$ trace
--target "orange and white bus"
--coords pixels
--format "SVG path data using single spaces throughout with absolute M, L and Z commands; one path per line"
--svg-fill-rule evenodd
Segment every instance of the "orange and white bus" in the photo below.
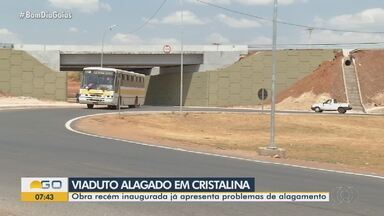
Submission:
M 145 97 L 144 75 L 129 71 L 112 68 L 91 67 L 87 67 L 83 69 L 81 86 L 79 91 L 78 100 L 79 104 L 87 104 L 87 108 L 92 108 L 96 105 L 106 105 L 110 108 L 119 108 L 123 106 L 136 107 L 143 105 Z

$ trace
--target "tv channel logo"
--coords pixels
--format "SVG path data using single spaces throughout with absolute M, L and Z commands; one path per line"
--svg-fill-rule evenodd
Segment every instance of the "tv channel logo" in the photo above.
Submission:
M 30 189 L 34 188 L 41 189 L 61 189 L 62 187 L 62 181 L 60 180 L 46 180 L 38 181 L 40 180 L 35 180 L 30 183 Z
M 25 177 L 21 178 L 21 188 L 22 192 L 67 192 L 68 190 L 68 178 L 56 177 Z

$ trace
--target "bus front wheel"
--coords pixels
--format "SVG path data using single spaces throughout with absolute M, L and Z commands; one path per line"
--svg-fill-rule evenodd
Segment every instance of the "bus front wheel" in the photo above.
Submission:
M 135 97 L 135 102 L 134 107 L 136 108 L 140 107 L 140 105 L 138 101 L 138 96 Z
M 94 108 L 94 104 L 87 104 L 87 108 L 89 109 L 93 109 Z

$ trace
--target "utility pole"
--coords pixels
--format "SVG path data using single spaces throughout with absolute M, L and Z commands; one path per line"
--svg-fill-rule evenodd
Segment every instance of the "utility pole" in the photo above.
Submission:
M 119 25 L 112 25 L 110 26 L 104 30 L 102 38 L 102 42 L 101 46 L 102 44 L 101 51 L 101 58 L 100 67 L 103 67 L 103 61 L 104 45 L 104 41 L 107 30 L 111 31 L 112 29 L 118 26 Z
M 183 4 L 183 0 L 180 0 L 181 8 L 181 28 L 180 39 L 181 45 L 180 67 L 180 95 L 179 110 L 181 114 L 183 111 L 183 73 L 184 59 L 183 36 L 184 32 L 183 25 L 183 9 L 184 11 Z
M 309 42 L 308 40 L 309 44 L 309 48 L 312 49 L 312 33 L 314 29 L 313 27 L 310 27 L 306 30 L 308 30 L 309 36 Z
M 273 17 L 273 33 L 272 56 L 272 63 L 271 96 L 271 102 L 270 125 L 270 141 L 268 146 L 266 147 L 260 147 L 258 148 L 260 156 L 261 155 L 266 156 L 281 157 L 285 157 L 285 150 L 277 147 L 276 143 L 275 142 L 275 111 L 275 99 L 276 95 L 275 92 L 276 74 L 276 70 L 277 56 L 276 52 L 277 34 L 277 12 L 278 0 L 274 0 Z
M 272 56 L 272 79 L 271 94 L 272 92 L 271 99 L 271 104 L 270 133 L 270 142 L 268 148 L 271 149 L 277 149 L 277 146 L 275 142 L 275 92 L 276 72 L 276 53 L 277 33 L 277 14 L 278 0 L 274 0 L 273 21 L 273 35 Z

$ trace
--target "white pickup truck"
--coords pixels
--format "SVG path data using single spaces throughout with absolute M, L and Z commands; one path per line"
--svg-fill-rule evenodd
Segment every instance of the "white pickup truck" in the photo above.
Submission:
M 335 99 L 329 99 L 321 103 L 317 103 L 312 105 L 311 108 L 313 110 L 316 112 L 331 111 L 337 111 L 342 114 L 346 113 L 347 110 L 351 110 L 352 108 L 352 106 L 350 104 L 346 103 L 340 103 Z

